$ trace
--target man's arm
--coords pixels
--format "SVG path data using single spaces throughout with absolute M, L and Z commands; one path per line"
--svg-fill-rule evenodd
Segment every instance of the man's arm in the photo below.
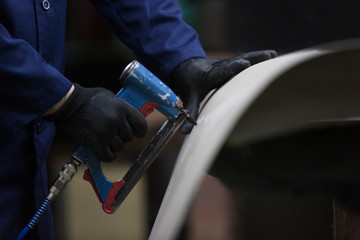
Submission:
M 198 39 L 197 33 L 188 25 L 182 19 L 182 12 L 176 0 L 115 0 L 111 1 L 97 0 L 90 0 L 114 32 L 135 54 L 140 61 L 164 82 L 168 83 L 171 74 L 176 67 L 182 62 L 192 57 L 207 57 Z
M 43 116 L 49 121 L 54 121 L 58 128 L 75 140 L 93 148 L 102 161 L 112 161 L 115 157 L 115 153 L 122 149 L 125 143 L 131 140 L 134 136 L 141 137 L 145 135 L 147 126 L 145 119 L 138 111 L 119 99 L 110 91 L 100 88 L 88 89 L 72 83 L 68 80 L 56 69 L 45 62 L 35 49 L 25 41 L 12 38 L 6 29 L 0 23 L 0 80 L 2 84 L 0 91 L 0 135 L 5 136 L 16 133 L 18 129 Z
M 74 90 L 74 86 L 72 85 L 70 89 L 62 99 L 55 104 L 43 114 L 43 116 L 47 116 L 52 114 L 56 112 L 56 111 L 60 109 L 60 108 L 66 101 L 70 96 Z
M 215 88 L 219 87 L 235 75 L 253 64 L 269 59 L 276 56 L 276 51 L 259 51 L 246 54 L 223 60 L 215 59 L 207 59 L 204 51 L 198 39 L 197 33 L 182 20 L 182 12 L 176 0 L 115 0 L 111 1 L 95 0 L 90 0 L 119 37 L 122 40 L 131 48 L 142 62 L 147 67 L 174 90 L 178 94 L 193 118 L 196 119 L 198 114 L 199 104 L 206 94 Z M 188 133 L 192 130 L 192 125 L 185 124 L 185 128 L 182 133 Z M 182 69 L 176 72 L 175 69 Z
M 41 116 L 49 109 L 64 97 L 71 87 L 71 82 L 64 77 L 58 70 L 48 64 L 33 47 L 23 40 L 12 38 L 4 26 L 0 23 L 0 79 L 1 83 L 0 94 L 0 133 L 5 135 L 16 133 L 17 129 L 22 127 Z

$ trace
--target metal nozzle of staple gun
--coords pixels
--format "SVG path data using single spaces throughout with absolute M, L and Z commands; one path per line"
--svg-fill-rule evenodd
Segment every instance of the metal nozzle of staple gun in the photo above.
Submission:
M 191 123 L 195 125 L 197 125 L 197 123 L 195 119 L 191 117 L 191 116 L 188 112 L 188 110 L 184 109 L 182 106 L 176 105 L 176 107 L 180 113 L 181 111 L 181 113 L 186 116 L 187 120 Z

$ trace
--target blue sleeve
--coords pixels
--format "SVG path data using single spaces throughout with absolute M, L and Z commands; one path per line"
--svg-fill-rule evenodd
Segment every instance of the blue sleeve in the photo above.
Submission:
M 35 119 L 39 118 L 42 114 L 61 99 L 71 87 L 71 82 L 64 77 L 58 70 L 46 63 L 37 51 L 33 47 L 23 40 L 12 38 L 4 26 L 0 23 L 0 81 L 1 85 L 0 90 L 0 135 L 5 134 L 16 133 L 17 129 L 26 125 Z
M 205 57 L 206 55 L 199 42 L 197 33 L 182 20 L 182 12 L 176 0 L 89 0 L 97 9 L 111 27 L 115 33 L 126 45 L 130 47 L 141 62 L 164 81 L 168 81 L 170 75 L 175 68 L 183 61 L 192 57 Z

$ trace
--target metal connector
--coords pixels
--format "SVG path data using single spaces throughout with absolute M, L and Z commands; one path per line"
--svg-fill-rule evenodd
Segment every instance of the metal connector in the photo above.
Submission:
M 72 177 L 76 174 L 77 170 L 77 169 L 81 164 L 81 162 L 80 162 L 74 158 L 72 158 L 70 162 L 66 163 L 62 169 L 59 173 L 58 176 L 53 185 L 50 189 L 50 192 L 47 197 L 51 202 L 56 197 L 63 188 L 65 188 L 66 184 L 71 181 Z

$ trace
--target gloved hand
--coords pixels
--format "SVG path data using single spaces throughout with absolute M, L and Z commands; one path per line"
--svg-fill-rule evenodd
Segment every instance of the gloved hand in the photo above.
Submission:
M 103 161 L 112 161 L 116 157 L 115 153 L 123 149 L 125 143 L 133 139 L 134 135 L 137 137 L 144 137 L 147 130 L 147 122 L 140 112 L 124 101 L 118 98 L 109 90 L 102 88 L 86 88 L 82 87 L 78 84 L 74 84 L 75 88 L 73 92 L 61 107 L 54 113 L 44 118 L 47 120 L 54 121 L 57 127 L 67 135 L 77 141 L 93 149 L 95 154 Z
M 272 50 L 267 50 L 263 51 L 259 51 L 246 53 L 232 58 L 226 59 L 191 58 L 180 64 L 174 71 L 171 77 L 169 86 L 175 93 L 179 95 L 184 104 L 184 108 L 188 110 L 190 115 L 196 120 L 198 116 L 199 104 L 208 93 L 212 90 L 219 87 L 225 83 L 232 77 L 252 65 L 277 56 L 276 52 Z M 183 134 L 187 134 L 191 132 L 193 125 L 186 121 L 181 131 Z

